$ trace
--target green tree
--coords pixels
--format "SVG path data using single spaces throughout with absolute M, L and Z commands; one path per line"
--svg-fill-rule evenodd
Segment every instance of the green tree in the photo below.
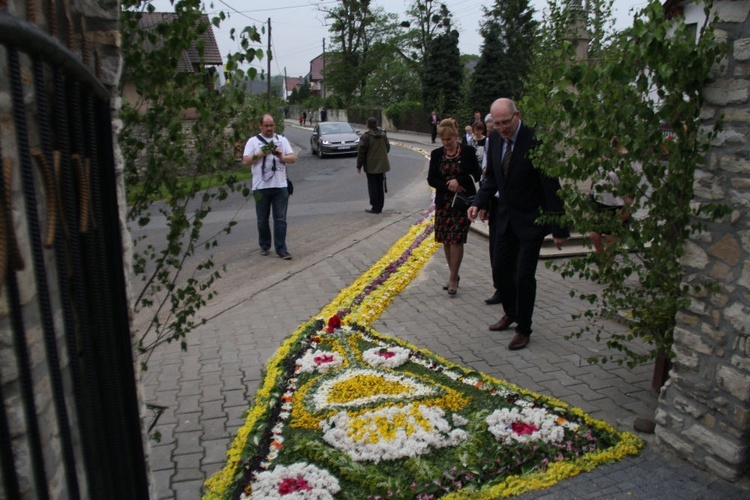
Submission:
M 702 92 L 713 65 L 719 61 L 723 47 L 716 42 L 706 6 L 706 20 L 696 36 L 681 20 L 667 19 L 659 1 L 653 1 L 636 16 L 632 28 L 609 35 L 602 31 L 589 60 L 575 60 L 575 39 L 581 17 L 566 4 L 554 4 L 543 31 L 552 37 L 542 47 L 527 98 L 521 104 L 525 119 L 536 127 L 541 144 L 536 150 L 537 161 L 549 174 L 565 178 L 561 192 L 568 209 L 562 222 L 581 233 L 595 227 L 618 237 L 605 256 L 595 254 L 552 265 L 566 276 L 598 279 L 604 287 L 599 294 L 571 293 L 592 305 L 583 315 L 591 321 L 575 336 L 594 331 L 597 340 L 605 340 L 611 352 L 592 361 L 614 360 L 632 367 L 658 356 L 670 356 L 676 313 L 687 305 L 685 290 L 705 283 L 684 283 L 680 262 L 683 244 L 692 232 L 700 231 L 706 219 L 724 216 L 726 208 L 714 205 L 691 206 L 695 168 L 705 162 L 705 154 L 719 122 L 701 120 Z M 635 215 L 626 229 L 617 219 L 599 214 L 585 196 L 591 181 L 603 181 L 605 190 L 634 199 L 629 211 Z M 626 310 L 631 320 L 626 333 L 605 333 L 600 318 L 612 318 Z M 612 182 L 611 173 L 619 175 L 619 182 Z
M 431 0 L 415 0 L 407 11 L 407 15 L 412 21 L 407 23 L 411 28 L 407 35 L 411 43 L 411 59 L 421 65 L 426 60 L 428 48 L 431 43 L 437 34 L 439 30 L 449 31 L 452 23 L 452 15 L 443 2 L 436 6 Z
M 148 325 L 138 333 L 137 347 L 144 356 L 143 366 L 153 348 L 165 342 L 179 341 L 185 349 L 185 334 L 206 320 L 199 318 L 199 310 L 215 295 L 214 284 L 222 275 L 210 255 L 199 258 L 195 253 L 202 247 L 209 251 L 217 245 L 221 234 L 230 232 L 235 222 L 230 222 L 216 234 L 203 235 L 203 222 L 211 210 L 211 204 L 236 192 L 249 195 L 248 187 L 237 181 L 234 151 L 237 144 L 243 144 L 251 132 L 247 124 L 256 123 L 264 111 L 277 108 L 275 103 L 254 100 L 244 92 L 244 80 L 255 76 L 255 70 L 243 71 L 241 66 L 264 54 L 262 50 L 252 47 L 261 41 L 256 29 L 248 27 L 238 34 L 232 31 L 244 51 L 227 56 L 226 66 L 230 83 L 219 91 L 215 87 L 216 71 L 199 63 L 192 72 L 179 71 L 179 63 L 185 51 L 194 49 L 203 60 L 204 43 L 201 34 L 211 26 L 205 19 L 199 0 L 177 0 L 174 15 L 154 27 L 146 27 L 139 23 L 144 12 L 152 13 L 155 9 L 151 1 L 123 0 L 121 16 L 122 47 L 125 66 L 124 80 L 135 84 L 139 101 L 132 106 L 125 101 L 121 110 L 122 126 L 118 141 L 125 161 L 124 174 L 129 203 L 127 215 L 129 225 L 145 226 L 155 217 L 162 217 L 167 225 L 166 240 L 134 238 L 134 311 L 148 315 Z M 226 17 L 220 12 L 210 22 L 216 26 Z M 214 189 L 204 190 L 206 177 Z M 185 115 L 193 113 L 196 119 L 185 120 Z
M 397 102 L 417 100 L 421 99 L 421 84 L 420 73 L 412 61 L 407 60 L 400 51 L 394 51 L 391 44 L 381 44 L 375 49 L 382 52 L 378 58 L 378 63 L 369 74 L 362 96 L 362 104 L 383 107 L 387 107 Z
M 379 63 L 378 52 L 371 49 L 379 43 L 384 43 L 397 32 L 398 27 L 395 21 L 395 15 L 384 13 L 383 8 L 372 8 L 370 0 L 340 0 L 335 7 L 321 9 L 331 23 L 329 30 L 332 35 L 332 51 L 326 54 L 325 77 L 327 86 L 333 90 L 345 105 L 355 102 L 363 93 L 369 75 Z
M 480 33 L 483 38 L 480 57 L 471 78 L 470 91 L 468 95 L 468 106 L 486 108 L 497 98 L 502 97 L 519 98 L 523 94 L 525 81 L 531 69 L 534 46 L 536 42 L 538 22 L 533 19 L 534 11 L 527 0 L 496 0 L 491 8 L 483 7 L 485 15 L 480 27 Z
M 459 36 L 457 30 L 451 30 L 435 37 L 429 46 L 425 63 L 425 68 L 422 78 L 423 103 L 426 109 L 435 109 L 447 114 L 453 114 L 458 111 L 464 74 L 462 65 L 460 61 L 460 52 L 458 48 Z

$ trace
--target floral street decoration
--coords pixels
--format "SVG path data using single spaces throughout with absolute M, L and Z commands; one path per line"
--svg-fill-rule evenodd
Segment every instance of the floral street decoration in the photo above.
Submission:
M 282 499 L 324 498 L 359 499 L 400 498 L 488 499 L 505 497 L 544 487 L 600 465 L 638 452 L 642 443 L 632 434 L 622 433 L 557 400 L 541 396 L 452 363 L 416 346 L 377 333 L 368 327 L 425 264 L 436 248 L 432 239 L 423 237 L 433 229 L 426 217 L 381 260 L 323 310 L 324 314 L 300 327 L 282 346 L 269 362 L 263 384 L 231 448 L 226 467 L 207 481 L 205 498 Z

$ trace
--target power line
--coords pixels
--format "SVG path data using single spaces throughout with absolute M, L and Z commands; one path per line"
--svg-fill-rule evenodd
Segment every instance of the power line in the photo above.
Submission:
M 242 15 L 242 16 L 255 22 L 263 24 L 266 21 L 262 21 L 251 17 L 246 15 L 244 12 L 240 11 L 222 0 L 218 1 L 223 4 L 232 10 L 236 13 Z M 246 11 L 249 12 L 251 11 Z

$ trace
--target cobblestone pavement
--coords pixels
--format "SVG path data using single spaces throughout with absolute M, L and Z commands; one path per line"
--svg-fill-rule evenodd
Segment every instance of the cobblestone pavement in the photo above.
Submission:
M 208 307 L 206 314 L 213 319 L 190 335 L 186 352 L 171 344 L 155 352 L 143 377 L 143 395 L 146 402 L 167 406 L 153 430 L 161 435 L 160 442 L 151 441 L 149 457 L 156 499 L 198 500 L 204 480 L 222 467 L 228 448 L 259 385 L 265 363 L 286 336 L 314 315 L 381 257 L 423 213 L 387 213 L 379 224 L 352 235 L 323 255 L 301 256 L 290 262 L 273 259 L 269 265 L 278 266 L 278 272 L 262 280 L 248 280 L 247 286 L 221 291 L 218 302 Z M 532 340 L 525 350 L 508 352 L 509 332 L 489 332 L 487 326 L 501 317 L 501 305 L 487 306 L 483 300 L 491 294 L 487 238 L 480 233 L 470 233 L 461 270 L 462 279 L 456 297 L 450 299 L 442 289 L 448 273 L 442 251 L 438 251 L 423 270 L 372 326 L 380 333 L 394 335 L 453 361 L 533 391 L 558 398 L 622 430 L 632 431 L 634 418 L 653 416 L 657 396 L 650 388 L 651 366 L 631 370 L 614 364 L 590 365 L 585 359 L 604 350 L 604 345 L 590 338 L 564 339 L 580 326 L 570 318 L 584 306 L 569 296 L 571 288 L 596 290 L 594 284 L 563 278 L 540 263 L 538 274 L 538 291 Z M 649 444 L 641 455 L 599 468 L 520 498 L 566 499 L 583 498 L 725 499 L 750 497 L 747 483 L 730 484 L 702 472 L 655 446 L 651 435 L 639 435 Z M 392 141 L 403 141 L 431 150 L 430 137 L 413 134 L 390 134 Z M 613 321 L 611 329 L 624 328 Z

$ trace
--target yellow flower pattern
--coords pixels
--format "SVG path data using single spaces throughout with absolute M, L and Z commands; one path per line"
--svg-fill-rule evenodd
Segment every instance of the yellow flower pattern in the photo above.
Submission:
M 240 466 L 247 449 L 258 439 L 256 431 L 268 416 L 269 408 L 281 398 L 289 429 L 323 430 L 326 442 L 350 454 L 356 460 L 375 462 L 426 453 L 435 448 L 458 446 L 466 437 L 460 415 L 473 401 L 468 390 L 485 392 L 502 400 L 507 393 L 528 400 L 542 401 L 557 414 L 566 412 L 567 418 L 560 416 L 558 422 L 561 426 L 571 418 L 578 419 L 582 424 L 613 436 L 613 446 L 585 454 L 575 459 L 550 463 L 546 470 L 524 475 L 514 475 L 471 491 L 458 490 L 444 495 L 446 499 L 480 499 L 501 498 L 552 485 L 560 480 L 639 451 L 643 443 L 632 434 L 618 432 L 604 422 L 593 420 L 580 409 L 569 407 L 561 401 L 537 395 L 511 384 L 480 374 L 465 375 L 465 369 L 427 351 L 397 339 L 388 338 L 371 331 L 360 333 L 375 321 L 390 303 L 418 274 L 439 246 L 426 234 L 432 230 L 432 216 L 414 226 L 376 263 L 325 307 L 316 318 L 326 320 L 344 309 L 348 312 L 342 319 L 342 335 L 328 335 L 322 331 L 315 334 L 309 349 L 335 352 L 343 358 L 343 363 L 326 373 L 303 374 L 299 382 L 285 379 L 284 362 L 306 337 L 317 320 L 313 318 L 298 328 L 269 360 L 266 373 L 253 405 L 227 454 L 227 466 L 206 481 L 205 499 L 227 499 L 241 471 Z M 362 351 L 382 344 L 399 346 L 412 352 L 412 362 L 427 367 L 439 365 L 442 375 L 465 385 L 466 392 L 438 382 L 434 377 L 393 369 L 371 369 L 363 362 Z M 370 285 L 383 276 L 383 269 L 404 255 L 410 249 L 409 257 L 374 289 Z M 362 330 L 349 330 L 349 325 L 358 325 Z M 273 446 L 279 447 L 280 440 L 275 440 Z

